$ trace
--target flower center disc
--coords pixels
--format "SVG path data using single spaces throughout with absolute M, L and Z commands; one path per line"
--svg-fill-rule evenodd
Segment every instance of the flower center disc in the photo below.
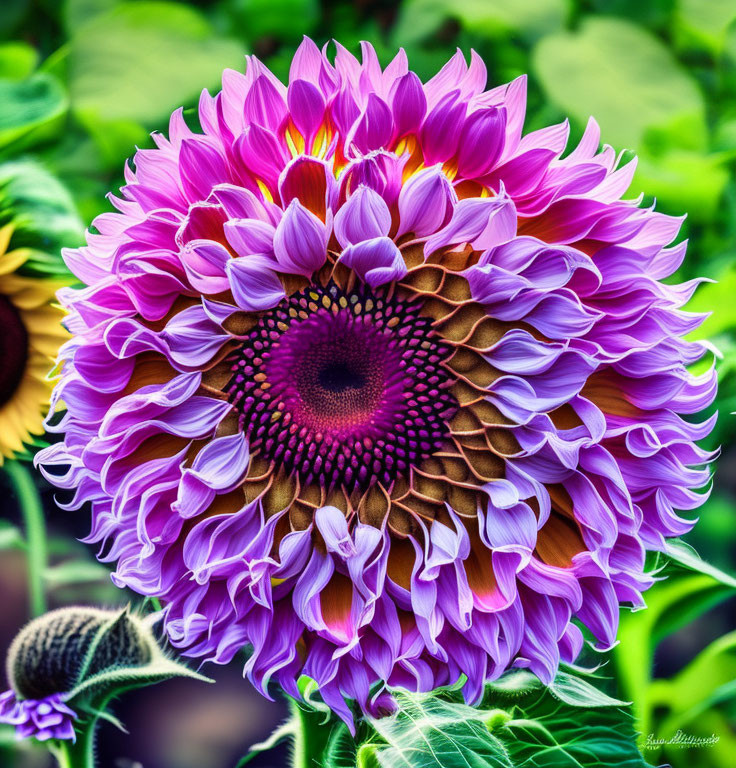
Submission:
M 454 381 L 442 364 L 451 354 L 431 329 L 431 319 L 420 315 L 421 302 L 386 297 L 363 287 L 346 293 L 333 283 L 324 288 L 316 287 L 285 299 L 278 307 L 263 314 L 238 351 L 230 358 L 233 375 L 226 389 L 230 401 L 238 408 L 240 428 L 248 433 L 252 449 L 307 484 L 317 482 L 328 488 L 342 486 L 349 492 L 380 482 L 386 487 L 441 447 L 448 434 L 446 420 L 454 415 L 458 405 L 448 390 Z
M 6 296 L 0 295 L 0 406 L 4 405 L 12 396 L 16 390 L 22 378 L 26 365 L 28 353 L 28 335 L 18 311 L 12 303 Z

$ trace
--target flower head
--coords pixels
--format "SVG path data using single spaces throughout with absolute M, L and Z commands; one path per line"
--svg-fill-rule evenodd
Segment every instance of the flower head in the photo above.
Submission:
M 60 323 L 64 312 L 53 303 L 55 293 L 62 282 L 30 273 L 24 274 L 23 269 L 33 252 L 27 248 L 16 248 L 9 250 L 14 225 L 8 224 L 0 229 L 0 361 L 0 462 L 23 450 L 23 443 L 31 440 L 31 434 L 43 434 L 43 416 L 48 405 L 52 387 L 46 377 L 61 344 L 68 337 Z
M 77 717 L 76 713 L 65 704 L 60 694 L 55 694 L 38 699 L 19 700 L 11 689 L 0 695 L 0 721 L 15 726 L 17 737 L 23 739 L 32 737 L 42 741 L 50 739 L 75 740 L 75 734 L 73 722 Z
M 677 286 L 661 283 L 683 260 L 685 244 L 670 246 L 681 221 L 623 199 L 635 165 L 620 166 L 592 120 L 578 146 L 564 157 L 567 123 L 524 134 L 525 80 L 485 91 L 486 71 L 477 55 L 468 64 L 459 53 L 427 84 L 410 71 L 403 51 L 383 70 L 368 44 L 361 63 L 339 45 L 334 64 L 307 39 L 294 57 L 288 87 L 252 58 L 245 75 L 226 70 L 221 93 L 199 100 L 200 134 L 189 130 L 179 110 L 172 116 L 168 139 L 156 135 L 157 150 L 138 150 L 114 212 L 98 217 L 86 247 L 65 252 L 68 265 L 88 287 L 61 293 L 75 338 L 62 350 L 63 372 L 55 394 L 69 409 L 55 429 L 66 437 L 39 457 L 48 479 L 75 492 L 69 508 L 93 504 L 92 542 L 103 543 L 102 558 L 116 563 L 115 583 L 162 599 L 168 638 L 188 653 L 224 663 L 250 644 L 247 673 L 263 693 L 272 678 L 295 696 L 300 675 L 314 678 L 325 701 L 349 721 L 348 698 L 374 713 L 391 707 L 384 684 L 425 691 L 466 677 L 465 697 L 477 701 L 485 682 L 513 666 L 529 668 L 546 682 L 581 650 L 581 621 L 605 648 L 615 641 L 619 603 L 638 604 L 651 579 L 644 572 L 645 553 L 692 526 L 677 513 L 702 503 L 709 456 L 694 443 L 712 427 L 682 419 L 713 400 L 715 375 L 691 376 L 685 368 L 706 350 L 682 338 L 703 319 L 680 311 L 698 282 Z

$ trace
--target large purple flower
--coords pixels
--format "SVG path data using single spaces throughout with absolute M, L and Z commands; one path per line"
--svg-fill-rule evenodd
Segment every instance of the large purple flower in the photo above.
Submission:
M 485 682 L 512 666 L 529 668 L 546 682 L 581 650 L 583 623 L 605 649 L 615 641 L 619 603 L 642 605 L 645 553 L 691 528 L 676 510 L 691 510 L 703 502 L 709 456 L 695 445 L 713 426 L 681 418 L 710 404 L 716 388 L 713 371 L 697 379 L 686 370 L 706 349 L 683 339 L 703 318 L 680 311 L 698 283 L 664 284 L 685 256 L 685 243 L 670 247 L 682 221 L 624 199 L 635 164 L 621 166 L 591 120 L 579 145 L 564 157 L 567 122 L 523 135 L 525 78 L 486 92 L 483 61 L 458 55 L 423 85 L 400 52 L 384 71 L 367 43 L 360 62 L 338 44 L 334 65 L 307 39 L 293 58 L 288 88 L 254 58 L 244 74 L 227 70 L 218 96 L 203 92 L 198 113 L 203 133 L 192 132 L 178 110 L 155 150 L 138 150 L 114 212 L 97 217 L 86 247 L 66 252 L 66 261 L 87 288 L 60 293 L 74 337 L 62 350 L 63 372 L 55 394 L 69 409 L 55 429 L 66 438 L 39 455 L 48 479 L 75 492 L 68 509 L 92 502 L 93 524 L 89 542 L 103 542 L 102 559 L 116 563 L 115 583 L 163 600 L 168 637 L 187 653 L 226 663 L 242 646 L 252 646 L 246 672 L 263 693 L 273 678 L 295 697 L 300 675 L 314 678 L 325 701 L 348 720 L 346 698 L 375 713 L 391 706 L 384 684 L 425 691 L 465 676 L 466 699 L 476 702 Z

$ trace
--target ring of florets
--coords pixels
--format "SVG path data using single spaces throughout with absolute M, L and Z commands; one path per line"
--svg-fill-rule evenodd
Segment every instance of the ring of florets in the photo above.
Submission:
M 328 489 L 342 487 L 348 492 L 365 490 L 377 481 L 386 488 L 441 447 L 448 434 L 447 422 L 457 411 L 457 402 L 449 390 L 455 380 L 443 365 L 451 351 L 433 331 L 431 318 L 421 315 L 422 300 L 399 297 L 362 285 L 346 292 L 333 282 L 324 287 L 314 286 L 285 298 L 277 307 L 264 313 L 229 358 L 232 375 L 224 391 L 238 412 L 240 429 L 247 432 L 252 449 L 290 474 L 296 475 L 303 484 L 317 483 Z

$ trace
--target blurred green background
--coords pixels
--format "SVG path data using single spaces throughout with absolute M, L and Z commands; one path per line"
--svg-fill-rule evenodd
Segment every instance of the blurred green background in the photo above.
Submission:
M 359 40 L 371 40 L 385 64 L 402 45 L 422 79 L 431 76 L 456 49 L 475 49 L 487 63 L 490 84 L 500 84 L 526 72 L 530 75 L 527 131 L 570 117 L 574 141 L 592 113 L 600 123 L 604 140 L 627 156 L 638 154 L 639 164 L 631 193 L 673 215 L 688 214 L 681 236 L 690 238 L 689 256 L 678 279 L 702 275 L 719 282 L 701 287 L 690 309 L 714 313 L 697 334 L 720 348 L 718 409 L 722 414 L 708 447 L 722 446 L 713 492 L 689 541 L 713 565 L 732 573 L 736 548 L 736 434 L 732 413 L 736 408 L 736 5 L 733 0 L 409 0 L 402 2 L 311 0 L 225 0 L 191 3 L 105 0 L 1 0 L 0 5 L 0 187 L 45 234 L 48 253 L 78 242 L 94 215 L 109 208 L 104 195 L 121 184 L 123 163 L 137 147 L 152 146 L 150 131 L 166 130 L 168 114 L 180 105 L 192 109 L 203 86 L 216 91 L 223 67 L 244 68 L 243 54 L 258 54 L 282 79 L 303 33 L 321 44 L 334 37 L 357 53 Z M 624 616 L 620 643 L 606 668 L 620 697 L 633 700 L 643 738 L 670 741 L 676 732 L 719 739 L 715 745 L 689 748 L 673 742 L 645 752 L 651 762 L 691 768 L 732 768 L 736 761 L 736 652 L 734 583 L 723 574 L 701 575 L 670 568 L 671 579 L 648 593 L 649 612 Z M 102 738 L 103 765 L 154 768 L 222 768 L 233 764 L 247 743 L 263 738 L 283 710 L 257 698 L 234 670 L 222 672 L 223 682 L 205 692 L 188 682 L 130 696 L 122 713 L 134 735 L 129 739 L 109 728 Z M 111 603 L 127 599 L 110 587 L 104 570 L 73 537 L 86 534 L 86 517 L 55 510 L 49 489 L 42 487 L 50 523 L 52 564 L 46 583 L 52 604 L 89 600 Z M 14 500 L 4 492 L 0 502 L 0 604 L 4 605 L 0 652 L 26 617 L 23 544 L 12 531 L 17 518 Z M 1 765 L 46 765 L 43 752 L 0 746 Z M 8 745 L 9 733 L 0 730 L 0 742 Z M 278 765 L 278 757 L 259 764 Z

